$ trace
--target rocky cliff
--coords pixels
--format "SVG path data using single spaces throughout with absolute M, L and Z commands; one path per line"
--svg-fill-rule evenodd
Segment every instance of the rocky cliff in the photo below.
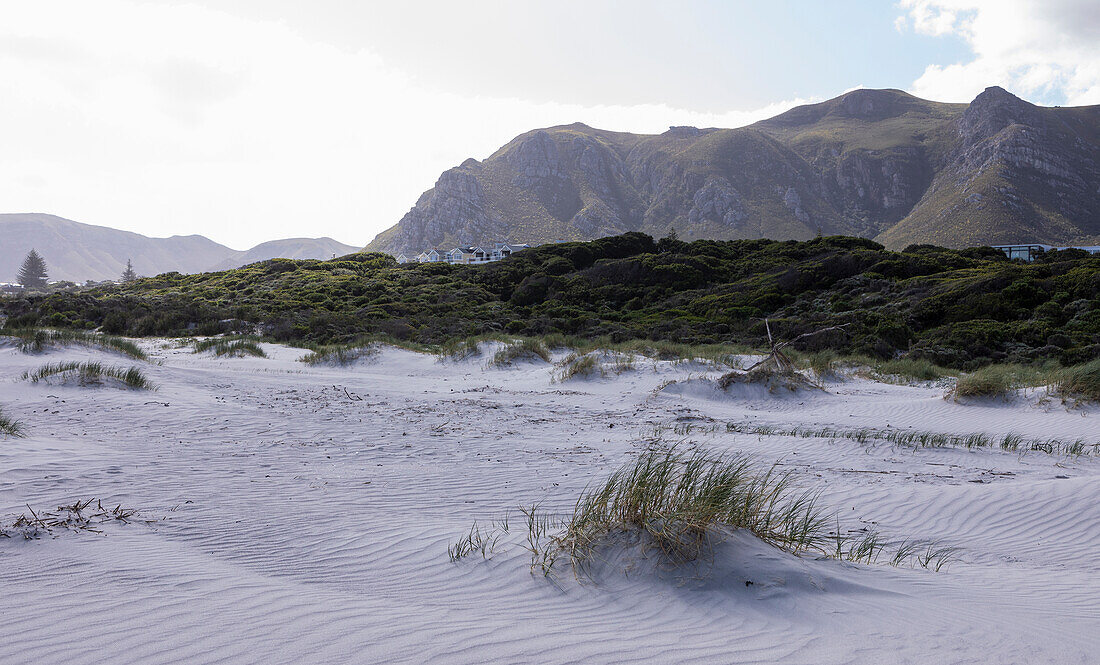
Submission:
M 740 130 L 675 127 L 657 136 L 600 131 L 579 123 L 524 133 L 481 162 L 471 159 L 443 174 L 398 223 L 375 238 L 368 248 L 392 253 L 494 240 L 541 242 L 586 239 L 638 230 L 661 237 L 674 228 L 681 238 L 750 238 L 805 239 L 817 234 L 848 234 L 874 238 L 894 248 L 921 241 L 953 246 L 1016 242 L 1074 243 L 1095 241 L 1100 232 L 1100 107 L 1044 108 L 1027 103 L 999 88 L 989 88 L 968 105 L 929 102 L 896 90 L 858 90 L 822 103 L 800 107 Z

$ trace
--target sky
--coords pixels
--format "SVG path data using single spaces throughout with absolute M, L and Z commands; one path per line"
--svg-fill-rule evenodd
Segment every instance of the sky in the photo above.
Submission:
M 991 84 L 1043 105 L 1100 104 L 1100 2 L 1093 0 L 770 0 L 766 2 L 611 0 L 380 2 L 357 0 L 0 0 L 0 212 L 41 212 L 158 237 L 198 233 L 239 250 L 275 238 L 328 236 L 359 247 L 399 220 L 442 172 L 470 157 L 483 159 L 524 130 L 579 121 L 605 129 L 659 134 L 670 126 L 737 127 L 860 87 L 903 89 L 926 99 L 966 103 Z

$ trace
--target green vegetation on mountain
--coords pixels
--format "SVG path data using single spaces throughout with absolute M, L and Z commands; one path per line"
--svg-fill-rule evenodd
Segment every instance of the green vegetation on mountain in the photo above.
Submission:
M 864 238 L 826 237 L 803 241 L 742 240 L 685 242 L 630 233 L 598 240 L 536 247 L 497 263 L 474 266 L 439 264 L 398 264 L 388 255 L 363 252 L 328 261 L 277 259 L 223 272 L 188 275 L 173 273 L 83 292 L 34 295 L 2 301 L 10 326 L 100 327 L 104 333 L 143 336 L 259 331 L 271 339 L 316 344 L 350 343 L 375 334 L 431 346 L 487 332 L 531 337 L 554 334 L 620 342 L 633 339 L 667 340 L 695 344 L 728 343 L 762 345 L 765 340 L 763 317 L 769 317 L 772 330 L 785 339 L 840 323 L 847 327 L 803 339 L 795 347 L 806 352 L 826 350 L 888 358 L 902 353 L 946 366 L 972 368 L 993 361 L 1029 362 L 1049 358 L 1070 365 L 1100 357 L 1100 259 L 1077 249 L 1050 253 L 1034 263 L 1009 262 L 1000 251 L 988 249 L 953 250 L 917 245 L 896 253 Z
M 844 234 L 872 238 L 894 249 L 918 242 L 954 247 L 1009 243 L 1094 244 L 1100 237 L 1100 107 L 1045 108 L 1032 105 L 999 88 L 989 88 L 968 105 L 925 101 L 898 90 L 856 90 L 826 102 L 798 107 L 778 116 L 740 129 L 674 127 L 658 136 L 602 131 L 579 123 L 530 131 L 517 137 L 482 162 L 473 159 L 445 172 L 396 225 L 377 236 L 367 249 L 397 254 L 497 240 L 535 243 L 590 239 L 638 230 L 660 238 L 674 228 L 682 239 L 807 239 L 820 235 Z

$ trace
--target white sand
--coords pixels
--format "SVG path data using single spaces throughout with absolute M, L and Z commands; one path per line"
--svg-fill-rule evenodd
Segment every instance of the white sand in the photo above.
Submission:
M 72 348 L 34 357 L 0 348 L 0 406 L 27 426 L 27 439 L 0 439 L 0 514 L 6 524 L 18 513 L 90 497 L 138 509 L 155 523 L 108 524 L 101 534 L 66 531 L 35 541 L 0 539 L 0 663 L 810 663 L 1097 663 L 1100 655 L 1100 461 L 1090 458 L 953 449 L 900 449 L 845 440 L 691 432 L 689 438 L 717 449 L 740 450 L 789 468 L 853 529 L 865 520 L 891 538 L 933 538 L 961 548 L 958 560 L 942 572 L 794 557 L 738 533 L 720 546 L 706 575 L 691 577 L 640 562 L 608 561 L 584 584 L 565 573 L 555 583 L 530 572 L 515 507 L 540 501 L 551 511 L 567 511 L 584 486 L 626 462 L 656 424 L 747 422 L 1001 433 L 1100 441 L 1100 414 L 1026 400 L 965 405 L 944 401 L 941 388 L 895 386 L 854 379 L 829 385 L 829 392 L 773 397 L 740 386 L 723 395 L 702 381 L 684 381 L 653 393 L 665 380 L 718 376 L 703 366 L 645 362 L 618 377 L 550 383 L 550 366 L 528 362 L 508 369 L 483 368 L 484 358 L 454 363 L 393 349 L 350 367 L 309 367 L 295 361 L 303 351 L 265 344 L 271 358 L 220 359 L 146 344 L 164 363 L 145 368 L 158 393 L 21 382 L 18 375 L 49 360 L 92 359 L 127 365 L 125 357 Z M 447 546 L 470 527 L 513 510 L 511 540 L 491 560 L 448 561 Z

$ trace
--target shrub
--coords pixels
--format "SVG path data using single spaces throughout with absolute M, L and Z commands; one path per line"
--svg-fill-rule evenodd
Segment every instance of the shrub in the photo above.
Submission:
M 128 387 L 146 390 L 155 390 L 156 386 L 150 382 L 138 368 L 133 366 L 129 367 L 105 366 L 97 362 L 62 362 L 45 364 L 33 372 L 24 372 L 22 378 L 35 383 L 51 376 L 76 377 L 80 385 L 98 385 L 105 379 L 113 379 L 119 381 Z

